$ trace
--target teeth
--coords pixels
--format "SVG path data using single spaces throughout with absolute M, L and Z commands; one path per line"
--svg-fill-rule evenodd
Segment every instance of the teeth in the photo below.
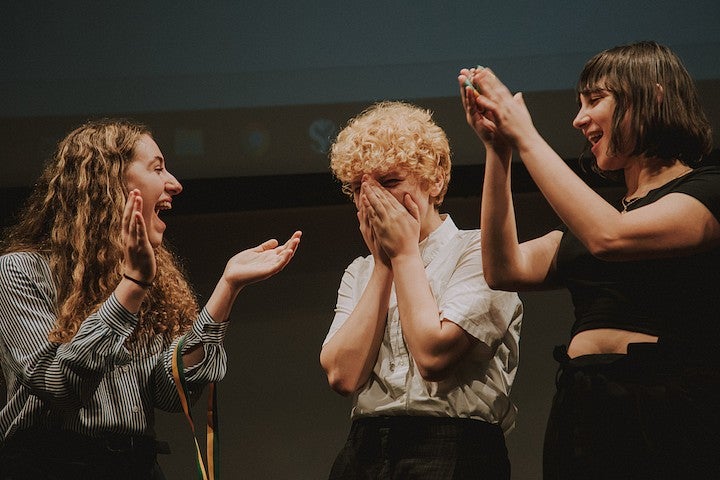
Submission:
M 602 136 L 601 132 L 600 134 L 595 134 L 588 136 L 588 140 L 592 143 L 594 144 L 598 142 Z
M 156 211 L 167 210 L 171 209 L 171 203 L 167 201 L 164 201 L 157 203 L 155 209 Z

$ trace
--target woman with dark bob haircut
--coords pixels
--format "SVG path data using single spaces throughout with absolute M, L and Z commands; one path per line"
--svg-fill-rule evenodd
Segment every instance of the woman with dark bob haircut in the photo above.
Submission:
M 231 257 L 205 307 L 201 309 L 176 259 L 163 244 L 165 224 L 158 215 L 172 207 L 173 197 L 181 192 L 182 186 L 168 170 L 165 159 L 146 126 L 121 120 L 102 120 L 85 124 L 68 134 L 59 144 L 54 158 L 48 163 L 18 223 L 9 229 L 0 246 L 0 358 L 7 389 L 7 400 L 0 412 L 0 479 L 164 479 L 155 459 L 159 451 L 154 432 L 154 410 L 182 411 L 172 374 L 172 353 L 181 340 L 186 385 L 192 402 L 198 398 L 205 384 L 221 380 L 226 372 L 226 355 L 223 343 L 232 306 L 241 288 L 277 273 L 290 261 L 298 245 L 300 232 L 296 232 L 283 246 L 273 239 Z
M 642 42 L 604 50 L 586 63 L 577 86 L 579 111 L 572 124 L 587 140 L 597 171 L 625 178 L 626 195 L 610 203 L 588 187 L 544 141 L 535 128 L 521 93 L 511 94 L 490 69 L 463 69 L 459 78 L 467 120 L 487 148 L 481 215 L 484 275 L 492 288 L 515 290 L 568 288 L 575 308 L 575 319 L 568 347 L 556 347 L 554 354 L 560 365 L 555 396 L 546 432 L 544 462 L 544 479 L 720 478 L 720 294 L 720 167 L 704 164 L 712 148 L 711 128 L 701 108 L 694 82 L 674 52 L 654 42 Z M 510 184 L 511 150 L 516 148 L 524 165 L 564 225 L 541 237 L 520 243 L 517 236 Z

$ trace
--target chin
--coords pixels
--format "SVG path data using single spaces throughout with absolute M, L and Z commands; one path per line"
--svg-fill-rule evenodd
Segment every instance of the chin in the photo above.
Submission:
M 162 234 L 158 235 L 154 235 L 150 235 L 148 239 L 150 244 L 153 248 L 154 249 L 158 248 L 162 243 L 163 239 L 163 235 Z

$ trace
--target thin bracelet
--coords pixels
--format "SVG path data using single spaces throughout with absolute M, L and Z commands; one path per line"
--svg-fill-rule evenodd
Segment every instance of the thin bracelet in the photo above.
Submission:
M 124 273 L 123 272 L 123 277 L 128 280 L 132 282 L 145 289 L 150 288 L 153 286 L 153 282 L 147 282 L 141 281 L 131 277 Z

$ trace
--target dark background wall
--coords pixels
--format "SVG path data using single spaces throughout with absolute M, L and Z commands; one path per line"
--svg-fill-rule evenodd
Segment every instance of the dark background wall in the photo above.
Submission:
M 187 266 L 198 289 L 206 299 L 227 258 L 240 248 L 257 244 L 269 237 L 287 238 L 297 227 L 304 231 L 302 244 L 293 262 L 279 275 L 263 283 L 247 287 L 240 295 L 232 315 L 232 324 L 228 339 L 229 373 L 219 387 L 223 471 L 232 478 L 283 479 L 326 479 L 329 468 L 349 429 L 349 400 L 334 394 L 328 387 L 318 361 L 320 347 L 332 319 L 336 292 L 343 270 L 352 259 L 366 253 L 357 228 L 353 205 L 347 203 L 329 206 L 292 208 L 221 214 L 175 215 L 168 220 L 171 241 L 187 260 Z M 512 396 L 520 409 L 516 429 L 507 437 L 514 479 L 540 478 L 542 436 L 554 385 L 554 364 L 551 357 L 552 346 L 566 342 L 571 318 L 571 306 L 564 291 L 523 294 L 525 313 L 521 345 L 521 362 Z M 190 479 L 193 459 L 191 440 L 182 416 L 162 414 L 158 423 L 158 435 L 171 440 L 175 454 L 162 460 L 169 478 Z M 541 233 L 557 224 L 556 218 L 537 193 L 517 195 L 520 233 L 524 238 Z M 461 228 L 474 228 L 478 225 L 479 197 L 449 197 L 443 210 L 450 213 Z M 194 410 L 195 422 L 202 424 L 204 404 L 201 400 Z
M 319 349 L 332 319 L 336 290 L 345 265 L 365 252 L 353 209 L 327 171 L 327 147 L 339 127 L 375 100 L 404 99 L 434 110 L 436 121 L 447 131 L 453 150 L 453 181 L 444 207 L 462 228 L 478 228 L 483 151 L 464 121 L 457 96 L 456 75 L 460 67 L 481 64 L 492 66 L 514 91 L 522 89 L 538 129 L 573 167 L 584 141 L 570 126 L 576 107 L 572 88 L 584 61 L 601 49 L 631 41 L 655 39 L 678 50 L 695 79 L 715 130 L 720 132 L 720 8 L 716 1 L 611 1 L 589 7 L 566 1 L 456 2 L 291 2 L 241 1 L 181 2 L 128 0 L 45 2 L 29 0 L 1 2 L 0 20 L 0 227 L 11 223 L 43 163 L 61 137 L 88 118 L 125 115 L 150 124 L 172 171 L 186 186 L 167 218 L 167 237 L 182 258 L 200 297 L 206 299 L 230 255 L 272 237 L 285 239 L 297 228 L 305 233 L 297 256 L 282 274 L 244 290 L 235 304 L 228 340 L 229 372 L 219 389 L 224 478 L 323 479 L 349 428 L 349 401 L 331 392 L 318 363 Z M 507 437 L 515 480 L 540 478 L 542 436 L 554 385 L 553 345 L 566 342 L 573 311 L 565 291 L 522 293 L 525 309 L 520 366 L 512 395 L 520 410 L 516 429 Z M 541 234 L 559 223 L 518 161 L 513 170 L 518 226 L 522 239 Z M 169 479 L 194 479 L 192 441 L 183 415 L 158 413 L 157 435 L 171 442 L 174 454 L 161 460 Z M 587 178 L 604 196 L 617 197 L 618 188 Z M 202 431 L 204 403 L 195 406 L 197 428 Z

